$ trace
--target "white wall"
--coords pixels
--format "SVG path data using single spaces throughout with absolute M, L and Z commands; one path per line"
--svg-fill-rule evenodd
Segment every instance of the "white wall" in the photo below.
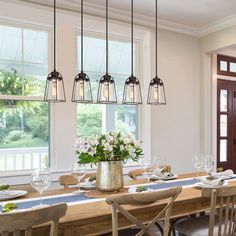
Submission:
M 175 172 L 188 172 L 193 170 L 192 155 L 200 150 L 200 110 L 199 106 L 200 96 L 200 84 L 199 80 L 200 72 L 200 46 L 199 39 L 189 36 L 164 30 L 159 30 L 158 37 L 158 41 L 159 75 L 163 80 L 166 86 L 167 106 L 150 107 L 144 104 L 141 109 L 142 127 L 142 133 L 141 137 L 146 145 L 146 157 L 157 155 L 163 156 L 166 163 L 171 164 Z M 58 16 L 58 65 L 59 71 L 63 74 L 66 86 L 67 103 L 54 105 L 52 112 L 53 113 L 52 124 L 53 131 L 52 138 L 52 153 L 55 170 L 63 171 L 69 169 L 71 165 L 73 155 L 72 145 L 75 139 L 76 133 L 76 125 L 75 117 L 76 113 L 75 104 L 71 103 L 70 100 L 73 79 L 76 73 L 75 29 L 79 27 L 80 22 L 79 15 L 74 13 L 59 11 Z M 0 10 L 0 18 L 14 19 L 43 25 L 48 27 L 52 31 L 52 19 L 53 21 L 52 9 L 48 9 L 44 7 L 32 7 L 26 4 L 20 5 L 3 0 Z M 154 35 L 152 29 L 135 26 L 135 38 L 142 40 L 142 66 L 140 74 L 143 80 L 144 99 L 144 103 L 146 103 L 147 90 L 150 79 L 154 76 L 155 53 L 154 46 Z M 85 28 L 94 31 L 104 32 L 104 19 L 96 18 L 86 15 Z M 112 21 L 110 25 L 111 33 L 128 37 L 130 33 L 130 26 L 124 23 Z
M 174 170 L 178 173 L 181 172 L 189 172 L 194 170 L 192 160 L 193 153 L 199 152 L 200 148 L 199 132 L 200 126 L 199 99 L 200 101 L 199 86 L 200 62 L 200 55 L 199 51 L 200 47 L 198 39 L 193 37 L 168 31 L 160 30 L 159 35 L 159 74 L 165 83 L 167 100 L 167 106 L 152 107 L 152 151 L 153 155 L 159 155 L 163 157 L 165 162 L 172 165 Z

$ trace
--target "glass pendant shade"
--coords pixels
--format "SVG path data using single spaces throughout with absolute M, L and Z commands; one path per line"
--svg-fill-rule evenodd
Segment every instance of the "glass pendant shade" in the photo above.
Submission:
M 148 95 L 147 104 L 154 105 L 166 105 L 166 100 L 164 84 L 162 80 L 160 78 L 156 77 L 153 79 L 152 79 L 149 85 Z
M 45 90 L 44 99 L 45 101 L 54 102 L 64 102 L 66 101 L 65 96 L 65 91 L 64 87 L 63 78 L 61 74 L 55 70 L 49 74 L 47 78 Z
M 81 72 L 75 77 L 74 82 L 72 94 L 72 102 L 84 103 L 88 103 L 92 102 L 92 94 L 90 80 L 87 74 Z
M 139 80 L 134 76 L 130 76 L 126 81 L 124 87 L 123 99 L 122 103 L 125 104 L 142 104 L 142 98 L 140 84 Z
M 98 90 L 97 101 L 98 103 L 102 103 L 106 104 L 113 103 L 117 103 L 117 99 L 115 87 L 115 83 L 114 79 L 111 75 L 107 74 L 106 74 L 100 79 L 99 84 Z

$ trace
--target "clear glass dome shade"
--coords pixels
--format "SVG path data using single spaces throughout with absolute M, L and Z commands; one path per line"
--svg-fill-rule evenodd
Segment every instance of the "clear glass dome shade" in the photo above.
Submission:
M 84 103 L 88 103 L 93 101 L 92 96 L 92 94 L 90 80 L 87 74 L 81 72 L 75 77 L 74 82 L 72 94 L 72 102 Z
M 55 70 L 49 74 L 47 78 L 45 92 L 44 96 L 44 100 L 50 102 L 64 102 L 66 101 L 65 96 L 65 92 L 63 78 L 61 74 Z
M 149 89 L 148 94 L 147 104 L 156 105 L 166 105 L 166 98 L 164 84 L 162 80 L 160 78 L 156 77 L 153 79 L 152 79 L 149 85 Z
M 132 76 L 126 80 L 124 87 L 123 98 L 122 104 L 142 104 L 142 98 L 140 84 L 139 80 L 136 77 Z
M 105 103 L 103 104 L 110 103 L 117 103 L 117 100 L 116 91 L 114 78 L 108 74 L 106 74 L 100 79 L 99 83 L 97 99 L 98 104 L 99 103 Z

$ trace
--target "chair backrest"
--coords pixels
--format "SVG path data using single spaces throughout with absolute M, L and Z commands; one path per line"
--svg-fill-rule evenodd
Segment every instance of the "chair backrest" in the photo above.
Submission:
M 137 177 L 142 175 L 143 174 L 143 170 L 141 169 L 134 169 L 136 170 L 132 170 L 128 172 L 128 176 L 134 180 L 137 180 Z
M 236 186 L 230 186 L 228 187 L 224 187 L 216 189 L 203 189 L 202 192 L 202 197 L 207 197 L 211 198 L 210 212 L 209 227 L 208 236 L 218 235 L 220 236 L 233 235 L 236 231 L 236 206 L 235 208 L 236 200 Z M 218 214 L 216 214 L 216 210 L 218 207 Z M 215 223 L 217 223 L 218 227 L 215 227 Z M 219 232 L 213 232 L 217 230 Z
M 20 236 L 21 234 L 21 230 L 25 230 L 25 235 L 30 236 L 32 236 L 32 226 L 34 226 L 42 224 L 49 222 L 51 222 L 50 236 L 57 236 L 58 230 L 59 218 L 64 216 L 66 212 L 67 208 L 67 206 L 64 202 L 63 204 L 58 204 L 46 207 L 40 208 L 34 210 L 17 212 L 16 213 L 12 212 L 13 213 L 0 214 L 0 233 L 2 236 L 6 236 L 13 232 L 13 236 Z
M 106 199 L 107 203 L 111 205 L 112 211 L 112 236 L 118 236 L 118 211 L 128 219 L 128 220 L 136 225 L 140 228 L 140 232 L 135 235 L 140 236 L 147 234 L 152 236 L 156 235 L 155 229 L 155 223 L 162 218 L 164 218 L 164 223 L 163 236 L 167 236 L 169 232 L 169 226 L 170 228 L 169 220 L 172 206 L 174 201 L 182 190 L 180 186 L 166 190 L 153 192 L 145 192 L 130 194 L 119 196 L 110 197 Z M 157 214 L 151 222 L 146 225 L 144 224 L 124 208 L 122 205 L 145 205 L 152 204 L 156 202 L 162 200 L 167 200 L 165 205 L 161 211 L 157 213 Z
M 59 177 L 59 181 L 60 185 L 64 186 L 65 189 L 68 189 L 70 185 L 77 185 L 78 183 L 78 181 L 73 175 L 69 174 L 67 175 L 63 175 Z M 81 180 L 81 182 L 83 182 L 88 178 L 96 176 L 96 173 L 87 173 Z

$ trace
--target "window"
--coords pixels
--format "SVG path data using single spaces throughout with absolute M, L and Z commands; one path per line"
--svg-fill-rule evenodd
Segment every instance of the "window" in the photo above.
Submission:
M 48 116 L 49 112 L 48 104 L 40 101 L 43 97 L 46 78 L 48 71 L 48 32 L 40 30 L 0 25 L 0 117 L 0 171 L 11 171 L 32 169 L 48 165 L 49 161 L 48 141 L 49 135 L 49 120 Z
M 138 107 L 131 105 L 116 105 L 78 104 L 77 111 L 77 133 L 79 137 L 83 137 L 100 134 L 112 130 L 121 131 L 124 133 L 131 133 L 138 138 Z M 116 85 L 117 97 L 119 103 L 122 103 L 123 89 L 125 80 L 130 76 L 130 70 L 131 66 L 130 59 L 130 42 L 125 40 L 111 39 L 109 43 L 109 72 L 114 77 Z M 96 102 L 97 97 L 98 83 L 105 70 L 105 40 L 102 38 L 88 36 L 84 38 L 84 69 L 89 76 L 91 81 L 93 98 Z M 80 35 L 77 39 L 78 44 L 78 53 L 80 51 Z M 78 65 L 80 65 L 80 55 L 78 54 Z M 135 54 L 138 52 L 137 47 L 135 44 Z
M 217 72 L 219 75 L 232 76 L 236 77 L 236 58 L 234 57 L 227 56 L 221 55 L 217 55 Z

